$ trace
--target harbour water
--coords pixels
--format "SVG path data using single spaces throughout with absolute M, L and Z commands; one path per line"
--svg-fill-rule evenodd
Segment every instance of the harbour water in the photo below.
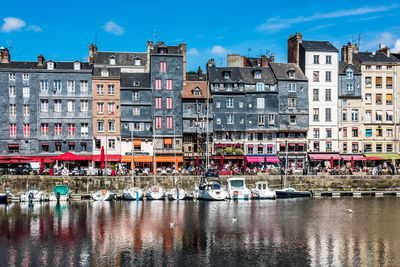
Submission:
M 400 216 L 400 198 L 384 198 L 308 199 L 235 202 L 231 201 L 217 202 L 189 201 L 157 201 L 135 202 L 122 201 L 106 202 L 81 201 L 58 205 L 54 203 L 14 203 L 0 206 L 0 266 L 176 266 L 374 266 L 400 266 L 400 232 L 399 228 Z M 352 214 L 346 212 L 347 208 L 353 210 Z

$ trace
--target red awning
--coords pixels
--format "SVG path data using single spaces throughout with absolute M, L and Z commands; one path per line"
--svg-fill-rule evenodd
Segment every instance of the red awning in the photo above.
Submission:
M 292 143 L 288 145 L 291 147 L 294 147 L 295 145 L 296 144 Z
M 104 155 L 104 161 L 113 161 L 120 162 L 121 160 L 121 155 Z M 95 161 L 101 161 L 100 158 L 101 155 L 93 155 L 92 160 Z
M 19 145 L 17 144 L 9 144 L 8 147 L 19 147 Z
M 341 155 L 342 159 L 346 161 L 351 161 L 352 157 L 354 161 L 366 160 L 366 158 L 362 155 Z
M 267 147 L 269 148 L 273 148 L 273 145 L 272 144 L 268 144 Z
M 280 143 L 280 146 L 286 146 L 286 144 L 284 143 Z
M 55 157 L 53 157 L 53 160 L 69 161 L 70 160 L 91 160 L 91 156 L 83 156 L 77 155 L 73 153 L 69 152 L 62 154 Z
M 337 154 L 309 154 L 310 159 L 313 160 L 331 160 L 329 159 L 333 158 L 333 160 L 339 160 L 342 158 Z
M 259 145 L 257 146 L 259 147 L 263 147 L 265 146 L 261 144 Z
M 303 147 L 305 145 L 303 143 L 299 143 L 298 146 Z
M 278 157 L 274 156 L 247 156 L 247 161 L 250 162 L 255 162 L 262 163 L 266 160 L 267 163 L 274 163 L 279 162 L 279 161 Z
M 248 145 L 249 148 L 253 148 L 255 146 L 253 145 Z
M 375 157 L 366 157 L 366 160 L 386 160 L 386 159 Z

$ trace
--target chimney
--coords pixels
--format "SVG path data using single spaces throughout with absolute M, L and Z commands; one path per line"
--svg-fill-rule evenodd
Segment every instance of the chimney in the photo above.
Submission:
M 89 49 L 89 57 L 88 59 L 89 63 L 94 63 L 94 58 L 97 52 L 97 45 L 90 44 Z
M 1 63 L 10 63 L 10 57 L 9 50 L 6 48 L 2 48 L 0 49 L 1 57 Z
M 152 41 L 148 40 L 147 41 L 147 45 L 146 49 L 147 57 L 146 63 L 145 72 L 149 72 L 150 70 L 150 64 L 151 56 L 150 58 L 151 51 L 154 47 L 154 43 Z
M 186 81 L 186 43 L 184 42 L 181 44 L 179 44 L 180 49 L 181 48 L 183 56 L 183 81 Z
M 269 60 L 267 55 L 262 55 L 261 58 L 261 67 L 268 67 L 269 65 Z
M 299 65 L 299 45 L 302 41 L 302 34 L 300 33 L 296 33 L 294 36 L 292 35 L 291 34 L 288 40 L 288 55 L 287 62 L 290 63 L 294 63 L 298 65 Z
M 352 44 L 349 42 L 348 44 L 343 46 L 341 50 L 341 61 L 347 62 L 349 64 L 353 64 L 353 55 L 358 53 L 359 49 L 357 45 L 358 44 Z
M 199 65 L 198 70 L 198 77 L 202 77 L 203 75 L 201 67 Z
M 272 52 L 271 55 L 269 59 L 269 62 L 272 62 L 273 64 L 274 60 L 274 55 Z
M 381 52 L 387 56 L 388 57 L 390 57 L 390 51 L 389 47 L 381 47 L 380 49 L 375 52 Z
M 44 57 L 41 53 L 38 57 L 38 66 L 43 66 L 44 65 L 44 61 L 45 61 Z

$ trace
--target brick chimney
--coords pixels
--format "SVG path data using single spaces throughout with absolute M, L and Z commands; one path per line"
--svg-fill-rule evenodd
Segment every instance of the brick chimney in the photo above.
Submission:
M 198 70 L 198 77 L 202 77 L 203 75 L 201 67 L 199 65 Z
M 97 52 L 97 45 L 91 44 L 90 43 L 89 50 L 89 57 L 88 59 L 89 63 L 94 63 L 94 58 Z
M 353 64 L 353 55 L 358 53 L 359 49 L 356 43 L 352 45 L 349 41 L 349 43 L 343 46 L 341 50 L 341 61 L 348 62 L 346 63 Z
M 1 61 L 1 63 L 10 63 L 10 54 L 8 49 L 2 47 L 1 49 L 0 47 L 0 51 L 1 57 L 0 55 Z
M 186 43 L 184 42 L 180 44 L 179 45 L 180 49 L 181 48 L 183 56 L 183 81 L 186 81 Z
M 287 59 L 288 63 L 294 63 L 298 65 L 299 65 L 299 45 L 302 41 L 302 34 L 300 33 L 296 33 L 294 36 L 292 35 L 291 34 L 288 40 L 288 57 Z
M 390 48 L 386 46 L 387 47 L 382 47 L 378 50 L 375 52 L 381 52 L 387 56 L 388 57 L 390 57 Z
M 38 66 L 43 66 L 44 64 L 45 59 L 43 55 L 41 53 L 38 57 Z

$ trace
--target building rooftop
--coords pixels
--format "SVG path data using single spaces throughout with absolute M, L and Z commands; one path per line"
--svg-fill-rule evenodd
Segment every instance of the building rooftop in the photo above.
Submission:
M 136 65 L 139 66 L 145 66 L 147 61 L 147 55 L 146 53 L 124 52 L 116 52 L 98 51 L 95 55 L 94 60 L 94 64 L 99 65 L 103 64 L 106 65 L 113 65 L 109 63 L 112 58 L 116 59 L 115 60 L 115 65 L 118 66 L 135 66 L 135 62 L 136 60 L 140 60 L 140 65 Z
M 121 76 L 121 87 L 136 89 L 146 88 L 147 89 L 151 89 L 150 74 L 148 73 L 122 73 Z
M 49 61 L 45 61 L 43 65 L 39 66 L 37 61 L 12 61 L 9 63 L 0 63 L 0 69 L 22 69 L 43 70 L 47 70 L 47 64 L 50 60 Z M 77 61 L 66 62 L 62 61 L 57 62 L 55 61 L 51 61 L 54 62 L 54 70 L 52 71 L 63 70 L 74 70 L 74 62 L 79 62 Z M 91 70 L 91 66 L 88 62 L 82 62 L 78 61 L 81 63 L 81 70 Z
M 263 82 L 267 84 L 275 84 L 276 80 L 272 72 L 270 67 L 254 67 L 256 68 L 250 67 L 217 67 L 211 66 L 208 71 L 209 75 L 209 81 L 212 83 L 238 83 L 251 84 L 255 84 L 259 82 Z M 257 71 L 261 72 L 261 78 L 257 79 L 254 77 L 254 73 Z
M 93 70 L 93 76 L 97 76 L 106 78 L 115 77 L 120 77 L 121 73 L 121 72 L 120 68 L 99 68 L 95 67 Z M 108 72 L 108 76 L 102 76 L 101 74 L 103 69 L 106 69 Z
M 205 100 L 208 96 L 208 86 L 206 76 L 205 74 L 197 75 L 199 74 L 187 74 L 186 77 L 186 82 L 184 83 L 184 87 L 182 93 L 182 98 L 185 99 L 201 99 L 205 98 Z M 208 98 L 212 98 L 211 94 Z M 198 93 L 198 95 L 195 94 Z
M 394 56 L 387 56 L 382 52 L 358 52 L 360 53 L 354 54 L 354 58 L 362 64 L 365 63 L 391 63 L 395 64 L 396 63 L 400 63 L 400 61 Z
M 154 46 L 153 42 L 149 42 L 150 46 L 150 53 L 153 55 L 160 55 L 167 54 L 165 55 L 172 54 L 183 54 L 182 46 L 181 45 L 175 46 L 169 46 L 164 44 L 166 43 L 162 42 L 157 42 Z
M 307 51 L 311 51 L 330 52 L 338 52 L 338 49 L 329 42 L 327 41 L 303 41 L 299 44 Z
M 308 79 L 304 74 L 298 65 L 297 65 L 293 63 L 270 63 L 271 68 L 275 76 L 278 80 L 300 80 L 307 81 Z M 290 78 L 289 75 L 290 71 L 294 71 L 294 78 Z

